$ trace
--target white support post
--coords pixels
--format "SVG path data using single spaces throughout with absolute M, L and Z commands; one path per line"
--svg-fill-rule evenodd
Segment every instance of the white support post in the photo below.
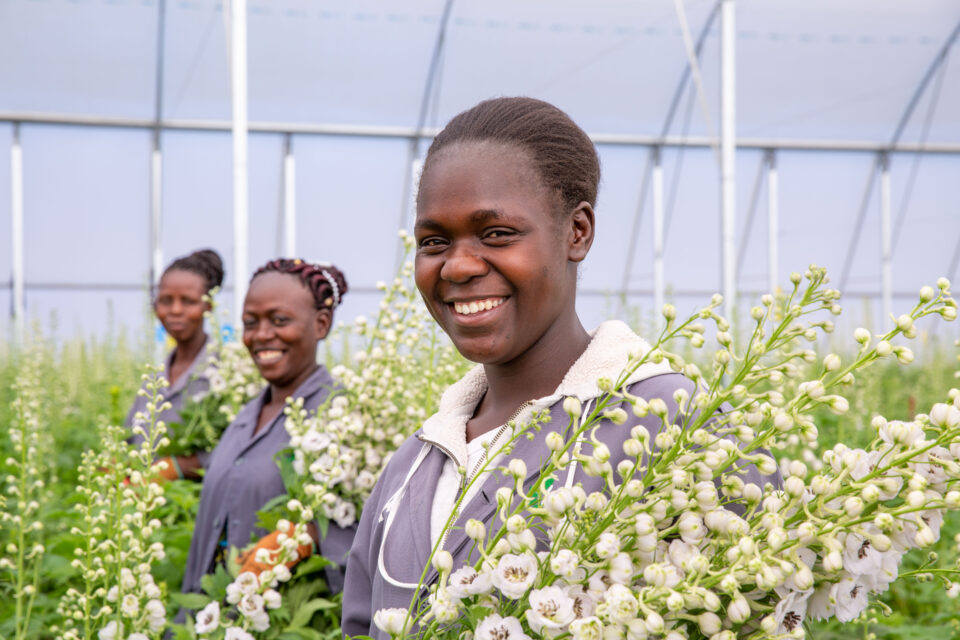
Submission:
M 662 318 L 661 313 L 665 300 L 664 267 L 664 199 L 662 159 L 660 146 L 653 149 L 652 194 L 653 218 L 653 243 L 654 317 L 658 319 Z
M 15 334 L 16 339 L 22 344 L 25 338 L 24 254 L 24 238 L 23 177 L 22 150 L 20 139 L 20 123 L 14 123 L 10 158 L 11 176 L 11 221 L 13 300 L 12 308 Z
M 247 49 L 246 0 L 230 0 L 231 42 L 232 116 L 233 158 L 234 268 L 234 295 L 233 304 L 234 330 L 239 332 L 242 322 L 242 309 L 247 287 L 248 271 L 248 124 L 247 97 Z
M 284 182 L 284 203 L 283 216 L 284 226 L 284 255 L 289 258 L 297 258 L 296 247 L 296 165 L 292 147 L 292 136 L 288 133 L 285 137 L 283 174 Z
M 882 307 L 884 319 L 891 317 L 893 310 L 892 292 L 893 288 L 892 257 L 892 240 L 891 211 L 892 207 L 890 165 L 889 154 L 883 153 L 881 160 L 880 194 L 881 216 L 880 224 Z
M 155 294 L 155 288 L 159 283 L 163 267 L 162 238 L 162 153 L 156 140 L 151 154 L 150 203 L 150 214 L 151 276 L 150 280 L 151 292 Z
M 775 151 L 771 149 L 767 153 L 767 180 L 768 214 L 768 287 L 771 294 L 775 292 L 779 284 L 779 193 L 777 159 Z
M 736 204 L 735 177 L 736 144 L 735 133 L 735 7 L 734 0 L 722 0 L 721 10 L 721 184 L 722 238 L 722 282 L 725 312 L 728 316 L 734 311 L 736 304 L 736 283 L 735 208 Z

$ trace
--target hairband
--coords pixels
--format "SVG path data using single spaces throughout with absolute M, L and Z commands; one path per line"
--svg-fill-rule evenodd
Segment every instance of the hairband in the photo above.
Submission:
M 322 268 L 321 264 L 316 264 L 315 266 L 320 272 L 323 277 L 327 280 L 333 291 L 334 298 L 332 307 L 338 306 L 340 302 L 340 297 L 339 288 L 334 278 L 329 273 L 329 272 Z

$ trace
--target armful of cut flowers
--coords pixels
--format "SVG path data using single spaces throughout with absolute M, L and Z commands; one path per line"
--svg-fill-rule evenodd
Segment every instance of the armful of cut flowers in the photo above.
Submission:
M 619 380 L 597 383 L 606 393 L 582 415 L 579 400 L 563 403 L 570 422 L 563 428 L 538 421 L 517 427 L 506 444 L 493 522 L 448 520 L 446 529 L 463 528 L 470 540 L 465 549 L 435 549 L 410 609 L 382 609 L 373 616 L 376 626 L 391 637 L 459 638 L 469 631 L 475 640 L 527 640 L 532 637 L 712 639 L 803 637 L 805 619 L 853 620 L 898 577 L 901 560 L 910 549 L 930 547 L 938 538 L 944 510 L 960 510 L 960 390 L 951 390 L 945 401 L 907 422 L 874 418 L 875 438 L 860 450 L 839 443 L 816 460 L 775 460 L 768 452 L 787 451 L 794 441 L 816 447 L 818 414 L 844 414 L 850 406 L 840 391 L 855 385 L 854 372 L 881 358 L 894 356 L 905 365 L 913 359 L 911 350 L 892 341 L 916 336 L 915 321 L 926 316 L 957 317 L 947 280 L 921 290 L 919 303 L 878 340 L 862 329 L 854 334 L 860 349 L 848 365 L 831 353 L 822 362 L 798 344 L 834 327 L 829 320 L 806 321 L 807 314 L 840 313 L 837 291 L 826 288 L 826 271 L 812 266 L 804 277 L 794 273 L 792 293 L 778 299 L 768 296 L 751 311 L 753 334 L 742 348 L 735 347 L 726 321 L 716 313 L 719 297 L 695 316 L 679 324 L 671 306 L 664 307 L 666 325 L 653 349 L 634 356 Z M 631 396 L 626 382 L 631 371 L 646 363 L 665 361 L 696 384 L 694 391 L 678 390 L 671 400 Z M 703 344 L 701 319 L 715 323 L 719 345 L 709 374 L 666 347 L 681 338 L 696 348 Z M 515 443 L 537 430 L 550 428 L 547 461 L 530 477 L 522 460 L 509 458 Z M 952 587 L 959 570 L 929 565 L 922 570 Z M 588 493 L 573 478 L 599 480 L 602 490 Z M 755 480 L 780 468 L 783 485 Z M 658 417 L 656 429 L 637 423 L 634 418 Z

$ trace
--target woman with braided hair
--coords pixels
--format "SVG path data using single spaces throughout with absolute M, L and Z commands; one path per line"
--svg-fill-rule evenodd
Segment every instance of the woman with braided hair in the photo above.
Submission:
M 301 260 L 279 259 L 264 264 L 253 276 L 243 305 L 243 340 L 268 387 L 241 410 L 222 436 L 208 463 L 182 587 L 183 592 L 201 592 L 201 579 L 226 558 L 231 547 L 242 549 L 250 545 L 252 535 L 260 541 L 238 558 L 243 570 L 258 574 L 269 567 L 256 560 L 258 549 L 278 549 L 278 532 L 269 533 L 256 527 L 257 511 L 286 490 L 274 455 L 289 445 L 283 410 L 289 398 L 302 399 L 304 410 L 314 411 L 328 399 L 336 384 L 324 366 L 317 363 L 317 343 L 326 336 L 332 324 L 333 313 L 348 289 L 343 275 L 334 265 L 309 263 Z M 342 529 L 332 522 L 322 538 L 316 527 L 310 526 L 315 545 L 302 545 L 298 550 L 301 559 L 310 555 L 314 548 L 338 565 L 325 569 L 330 590 L 337 593 L 343 585 L 343 567 L 355 529 Z
M 201 249 L 173 261 L 164 271 L 158 284 L 152 307 L 162 326 L 175 342 L 175 346 L 167 358 L 165 374 L 170 386 L 163 391 L 164 398 L 172 407 L 158 414 L 158 419 L 168 423 L 180 422 L 180 412 L 186 399 L 205 393 L 209 388 L 209 382 L 203 373 L 207 359 L 207 345 L 208 337 L 204 331 L 204 313 L 210 310 L 210 304 L 202 299 L 213 289 L 222 285 L 224 271 L 221 257 L 212 249 Z M 205 464 L 207 453 L 165 458 L 167 464 L 158 473 L 164 481 L 186 476 L 197 477 L 197 470 Z M 138 418 L 146 413 L 147 398 L 138 394 L 126 418 L 126 426 L 133 427 Z M 129 440 L 137 445 L 144 438 L 140 435 L 133 435 Z

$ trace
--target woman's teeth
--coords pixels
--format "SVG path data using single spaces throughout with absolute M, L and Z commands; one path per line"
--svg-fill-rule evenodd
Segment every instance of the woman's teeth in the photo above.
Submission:
M 257 359 L 261 362 L 273 362 L 280 359 L 284 352 L 277 350 L 262 350 L 257 353 Z
M 466 302 L 454 302 L 454 308 L 457 314 L 468 315 L 491 309 L 497 307 L 503 302 L 503 298 L 488 299 Z

